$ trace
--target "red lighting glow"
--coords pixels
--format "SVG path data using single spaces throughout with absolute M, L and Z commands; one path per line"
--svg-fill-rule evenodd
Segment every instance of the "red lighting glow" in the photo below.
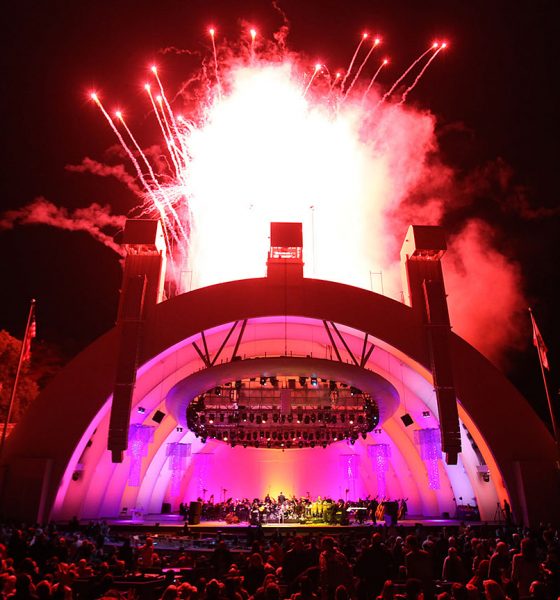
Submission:
M 304 261 L 306 275 L 371 288 L 370 272 L 383 271 L 384 293 L 398 300 L 401 288 L 399 267 L 393 245 L 412 216 L 420 222 L 437 224 L 446 210 L 442 199 L 453 190 L 418 193 L 425 182 L 450 182 L 450 170 L 430 157 L 437 147 L 434 116 L 407 106 L 407 100 L 447 42 L 433 41 L 391 85 L 382 69 L 390 63 L 388 57 L 376 62 L 372 56 L 382 37 L 376 36 L 367 51 L 361 47 L 370 34 L 363 32 L 346 71 L 331 74 L 327 65 L 318 62 L 312 67 L 297 54 L 266 40 L 258 50 L 254 44 L 258 30 L 250 28 L 251 45 L 217 49 L 214 43 L 214 30 L 211 26 L 214 72 L 201 74 L 206 92 L 196 98 L 197 108 L 190 115 L 175 116 L 174 107 L 182 108 L 180 95 L 171 106 L 155 66 L 151 68 L 158 94 L 153 96 L 149 82 L 144 84 L 161 130 L 169 172 L 157 174 L 123 119 L 110 124 L 125 147 L 144 190 L 141 200 L 143 215 L 151 211 L 162 219 L 168 244 L 169 266 L 167 276 L 175 282 L 179 291 L 229 280 L 264 275 L 268 225 L 272 221 L 302 221 L 306 248 L 313 248 Z M 512 307 L 520 303 L 514 270 L 506 268 L 504 302 Z M 472 235 L 472 224 L 469 234 L 471 242 L 485 247 L 484 235 Z M 481 304 L 471 294 L 461 290 L 460 294 L 472 306 Z M 474 319 L 469 312 L 468 322 L 482 322 L 482 312 Z M 453 314 L 457 329 L 461 331 L 461 316 Z M 470 277 L 465 273 L 456 277 L 457 285 Z M 104 110 L 94 93 L 91 98 Z M 471 271 L 481 272 L 474 264 Z

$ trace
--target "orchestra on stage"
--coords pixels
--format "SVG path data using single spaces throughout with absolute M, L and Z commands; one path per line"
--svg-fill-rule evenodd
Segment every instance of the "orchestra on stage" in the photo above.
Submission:
M 181 504 L 180 511 L 182 515 L 189 518 L 194 510 L 201 521 L 223 521 L 227 524 L 247 523 L 251 525 L 283 524 L 294 523 L 307 524 L 348 525 L 375 524 L 379 521 L 394 524 L 399 520 L 405 519 L 407 514 L 407 504 L 404 498 L 393 500 L 386 498 L 381 499 L 368 497 L 356 500 L 334 500 L 328 497 L 320 497 L 312 498 L 309 494 L 304 497 L 286 497 L 282 492 L 275 498 L 267 494 L 264 499 L 256 498 L 252 500 L 247 498 L 241 499 L 228 498 L 215 504 L 213 495 L 206 501 L 201 498 L 189 504 Z

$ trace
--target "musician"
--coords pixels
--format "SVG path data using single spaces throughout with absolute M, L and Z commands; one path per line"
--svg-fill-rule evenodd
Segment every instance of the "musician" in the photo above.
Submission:
M 406 499 L 402 498 L 399 503 L 398 516 L 399 519 L 405 519 L 407 514 L 408 510 Z
M 358 504 L 358 510 L 356 510 L 355 515 L 355 519 L 358 524 L 363 525 L 364 522 L 366 517 L 367 510 L 362 506 L 362 502 L 361 500 Z
M 369 513 L 370 513 L 373 525 L 376 525 L 377 519 L 377 512 L 379 505 L 379 501 L 378 503 L 377 496 L 370 501 L 368 508 Z
M 283 504 L 286 500 L 286 498 L 281 490 L 280 493 L 278 497 L 278 502 L 279 504 Z

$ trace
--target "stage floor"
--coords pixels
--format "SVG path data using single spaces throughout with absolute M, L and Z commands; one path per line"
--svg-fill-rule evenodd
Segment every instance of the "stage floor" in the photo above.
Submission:
M 141 530 L 164 530 L 173 531 L 184 530 L 185 524 L 184 517 L 178 514 L 148 514 L 143 516 L 105 519 L 110 526 L 118 529 Z M 313 530 L 318 531 L 323 530 L 336 531 L 369 529 L 374 525 L 369 521 L 363 524 L 353 522 L 347 525 L 329 524 L 322 522 L 316 522 L 262 523 L 259 527 L 266 531 L 277 530 L 289 530 L 298 531 Z M 240 533 L 249 529 L 257 529 L 257 526 L 245 522 L 229 524 L 224 521 L 203 521 L 198 525 L 188 525 L 189 532 L 211 533 L 231 531 Z M 463 522 L 455 519 L 429 518 L 417 516 L 411 516 L 397 522 L 398 527 L 412 528 L 417 526 L 432 527 L 458 527 Z M 467 521 L 469 525 L 478 526 L 482 523 L 475 521 Z M 388 526 L 385 521 L 377 522 L 377 526 Z

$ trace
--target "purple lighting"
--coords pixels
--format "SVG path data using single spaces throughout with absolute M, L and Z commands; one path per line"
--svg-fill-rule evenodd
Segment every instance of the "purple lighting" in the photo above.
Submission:
M 439 476 L 438 461 L 441 457 L 441 436 L 439 428 L 426 428 L 414 431 L 415 443 L 420 447 L 421 457 L 426 466 L 428 475 L 428 485 L 430 489 L 439 490 L 441 486 Z
M 128 480 L 128 484 L 132 487 L 138 487 L 141 482 L 141 472 L 142 458 L 148 455 L 148 446 L 153 440 L 154 432 L 155 428 L 153 427 L 136 424 L 131 424 L 129 431 L 129 441 L 128 454 L 130 458 L 130 467 Z
M 183 475 L 186 469 L 187 458 L 191 456 L 191 444 L 188 444 L 175 442 L 173 443 L 168 443 L 166 449 L 166 455 L 169 459 L 168 465 L 171 472 L 170 494 L 172 498 L 176 498 L 179 494 L 181 481 Z
M 388 469 L 388 460 L 391 456 L 391 450 L 389 444 L 376 444 L 368 446 L 368 454 L 370 458 L 374 463 L 377 477 L 377 495 L 382 498 L 386 496 L 386 473 Z
M 350 492 L 352 498 L 356 498 L 356 481 L 358 477 L 359 456 L 355 454 L 340 455 L 340 464 L 343 478 L 346 482 L 346 486 L 347 493 Z

